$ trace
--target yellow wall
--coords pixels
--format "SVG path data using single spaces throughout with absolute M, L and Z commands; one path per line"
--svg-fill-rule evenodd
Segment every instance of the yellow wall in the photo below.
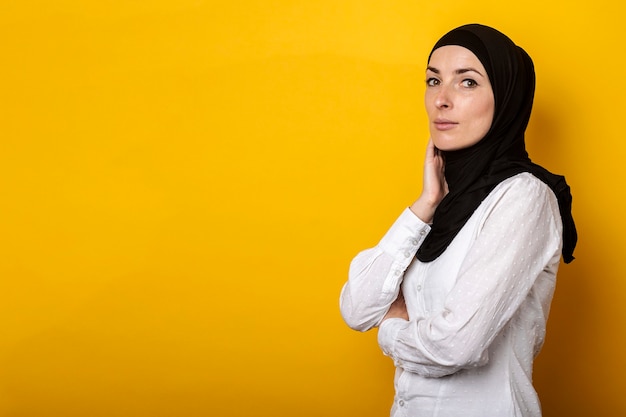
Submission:
M 422 104 L 424 61 L 433 42 L 451 27 L 474 21 L 492 25 L 508 34 L 534 57 L 538 79 L 536 105 L 527 140 L 533 159 L 566 176 L 572 186 L 580 239 L 576 262 L 561 269 L 547 343 L 537 363 L 535 378 L 547 416 L 614 416 L 626 413 L 624 353 L 626 349 L 624 177 L 626 92 L 623 22 L 626 8 L 615 1 L 524 1 L 522 6 L 499 0 L 430 2 L 410 1 L 259 1 L 148 0 L 126 1 L 25 0 L 0 2 L 0 417 L 273 416 L 387 416 L 392 394 L 390 361 L 379 353 L 374 334 L 353 333 L 340 320 L 337 297 L 353 254 L 375 243 L 398 214 L 420 191 L 422 153 L 428 136 Z

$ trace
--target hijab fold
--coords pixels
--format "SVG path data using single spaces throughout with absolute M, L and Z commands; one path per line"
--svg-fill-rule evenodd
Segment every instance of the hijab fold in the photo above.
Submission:
M 459 150 L 442 152 L 445 159 L 445 175 L 449 191 L 435 211 L 431 231 L 416 254 L 420 261 L 429 262 L 435 259 L 444 251 L 488 194 L 503 180 L 523 172 L 529 172 L 548 185 L 556 195 L 563 224 L 563 246 L 562 253 L 565 263 L 574 260 L 573 253 L 577 240 L 577 233 L 571 211 L 572 198 L 569 187 L 563 176 L 556 175 L 531 161 L 525 149 L 524 134 L 530 118 L 534 98 L 535 82 L 534 65 L 529 55 L 506 36 L 493 28 L 477 24 L 468 24 L 452 30 L 442 37 L 434 46 L 430 55 L 441 46 L 454 45 L 465 47 L 475 54 L 486 69 L 494 94 L 495 106 L 493 122 L 486 136 L 473 146 Z

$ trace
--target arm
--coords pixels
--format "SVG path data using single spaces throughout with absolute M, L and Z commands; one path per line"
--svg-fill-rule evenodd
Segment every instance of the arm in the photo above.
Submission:
M 403 297 L 398 297 L 404 272 L 414 258 L 418 248 L 430 230 L 426 223 L 431 221 L 436 208 L 448 191 L 444 175 L 444 159 L 429 139 L 424 160 L 424 177 L 421 196 L 398 219 L 376 247 L 362 252 L 351 261 L 348 281 L 341 290 L 340 303 L 341 313 L 346 323 L 355 330 L 365 331 L 379 325 L 383 319 L 391 316 L 408 318 Z M 392 304 L 397 299 L 396 303 Z
M 418 199 L 411 205 L 410 210 L 421 219 L 429 223 L 431 222 L 435 211 L 438 205 L 448 192 L 448 186 L 445 180 L 444 171 L 445 164 L 442 156 L 440 152 L 434 145 L 431 139 L 429 141 L 425 158 L 424 175 L 424 188 L 422 193 Z M 383 321 L 389 318 L 409 319 L 408 313 L 403 294 L 400 290 L 399 295 L 389 308 L 383 319 Z
M 398 296 L 401 282 L 405 271 L 414 258 L 417 250 L 431 228 L 414 215 L 409 209 L 405 209 L 377 246 L 359 253 L 353 260 L 350 266 L 348 282 L 343 287 L 340 298 L 340 310 L 345 322 L 354 330 L 365 331 L 379 325 L 391 305 Z
M 429 377 L 438 377 L 454 373 L 461 369 L 485 365 L 488 360 L 487 351 L 491 343 L 524 301 L 535 281 L 547 265 L 559 261 L 561 241 L 561 227 L 556 200 L 550 189 L 539 181 L 522 178 L 510 182 L 501 197 L 485 216 L 479 233 L 462 263 L 456 283 L 447 297 L 443 310 L 429 317 L 418 317 L 408 321 L 397 318 L 387 318 L 380 326 L 378 338 L 381 348 L 400 368 Z
M 351 264 L 348 281 L 343 287 L 340 298 L 340 307 L 343 318 L 350 327 L 356 330 L 365 331 L 379 325 L 385 316 L 408 317 L 405 305 L 399 289 L 405 271 L 431 227 L 426 224 L 431 221 L 436 207 L 448 191 L 444 176 L 444 160 L 430 139 L 425 153 L 423 189 L 419 198 L 398 219 L 376 247 L 362 252 L 354 258 Z

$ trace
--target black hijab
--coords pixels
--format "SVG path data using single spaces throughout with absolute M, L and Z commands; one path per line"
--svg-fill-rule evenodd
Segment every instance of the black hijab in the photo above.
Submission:
M 431 53 L 440 47 L 448 45 L 462 46 L 474 53 L 483 65 L 490 80 L 495 100 L 494 118 L 490 129 L 484 138 L 474 145 L 460 150 L 442 152 L 445 160 L 445 177 L 450 191 L 437 207 L 433 219 L 432 229 L 417 253 L 419 261 L 428 262 L 434 260 L 443 252 L 487 195 L 502 181 L 519 173 L 529 172 L 548 185 L 556 195 L 563 224 L 563 257 L 566 264 L 574 260 L 573 253 L 578 238 L 571 210 L 572 196 L 564 177 L 553 174 L 530 160 L 525 148 L 524 133 L 530 117 L 534 97 L 535 81 L 534 65 L 530 57 L 522 48 L 515 45 L 507 36 L 492 28 L 476 24 L 469 24 L 452 30 L 441 38 L 435 45 Z

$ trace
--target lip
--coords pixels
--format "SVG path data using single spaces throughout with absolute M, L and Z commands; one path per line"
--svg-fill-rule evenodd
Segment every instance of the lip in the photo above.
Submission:
M 458 123 L 447 119 L 438 118 L 433 121 L 433 123 L 437 130 L 444 131 L 452 129 L 458 125 Z

